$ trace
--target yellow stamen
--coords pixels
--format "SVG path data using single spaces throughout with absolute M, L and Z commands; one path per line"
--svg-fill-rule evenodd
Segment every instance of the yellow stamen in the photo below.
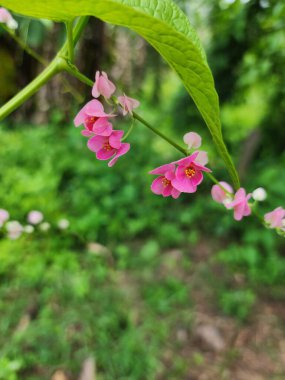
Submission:
M 171 181 L 170 181 L 165 177 L 163 177 L 162 182 L 163 186 L 166 187 L 169 185 L 170 185 Z
M 190 166 L 191 167 L 189 167 L 185 169 L 185 173 L 188 178 L 192 178 L 196 173 L 196 172 L 195 168 L 194 168 Z
M 108 142 L 104 144 L 103 147 L 104 150 L 109 151 L 113 149 Z

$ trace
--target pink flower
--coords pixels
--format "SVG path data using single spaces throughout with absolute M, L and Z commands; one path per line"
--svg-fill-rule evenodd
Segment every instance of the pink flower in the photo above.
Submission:
M 173 179 L 175 179 L 175 172 L 176 168 L 175 165 L 170 163 L 159 167 L 151 171 L 150 174 L 159 175 L 159 177 L 155 179 L 152 183 L 151 188 L 152 192 L 158 195 L 163 195 L 163 197 L 166 197 L 171 196 L 175 199 L 179 197 L 181 192 L 176 189 L 172 184 Z
M 97 159 L 102 160 L 107 160 L 112 158 L 108 165 L 111 168 L 117 161 L 119 157 L 125 154 L 129 151 L 130 147 L 130 143 L 122 143 L 121 140 L 125 131 L 117 130 L 112 132 L 110 136 L 101 136 L 97 135 L 88 140 L 88 148 L 92 151 L 96 153 Z
M 270 228 L 281 228 L 283 227 L 283 223 L 285 216 L 285 209 L 281 208 L 283 207 L 279 207 L 273 210 L 273 211 L 266 214 L 265 214 L 264 218 L 267 223 L 268 223 Z
M 93 98 L 97 98 L 101 95 L 103 96 L 107 99 L 109 99 L 115 91 L 116 89 L 115 85 L 109 80 L 107 74 L 103 71 L 101 75 L 100 72 L 101 71 L 97 71 L 95 77 L 95 82 L 93 86 L 92 93 Z
M 194 152 L 193 154 L 185 158 L 175 162 L 178 166 L 175 177 L 172 181 L 172 185 L 178 190 L 182 192 L 188 193 L 192 193 L 196 192 L 198 186 L 203 180 L 203 176 L 202 171 L 211 172 L 211 170 L 202 165 L 195 161 L 200 152 Z
M 244 188 L 240 188 L 236 193 L 233 201 L 227 204 L 224 205 L 229 209 L 233 208 L 234 210 L 234 219 L 238 221 L 239 221 L 245 216 L 249 216 L 251 213 L 251 209 L 248 203 L 248 201 L 251 197 L 251 193 L 247 195 Z
M 8 211 L 4 209 L 0 209 L 0 228 L 9 218 L 9 213 Z
M 112 126 L 110 122 L 108 122 L 108 118 L 116 116 L 111 114 L 107 114 L 104 112 L 104 108 L 100 101 L 93 99 L 86 104 L 79 112 L 74 119 L 74 123 L 76 127 L 80 126 L 80 125 L 84 124 L 85 129 L 81 133 L 85 136 L 89 137 L 95 134 L 106 136 L 110 135 L 112 131 Z
M 34 224 L 40 224 L 38 223 L 42 222 L 43 218 L 44 218 L 43 214 L 39 211 L 34 210 L 34 211 L 29 212 L 27 219 L 29 223 Z
M 127 96 L 124 94 L 123 96 L 119 96 L 118 99 L 119 102 L 123 109 L 123 113 L 124 117 L 128 113 L 132 115 L 132 111 L 140 105 L 140 102 L 137 100 Z
M 227 192 L 232 194 L 234 193 L 232 187 L 227 183 L 222 181 L 218 183 L 222 186 L 216 185 L 214 185 L 211 190 L 211 193 L 213 200 L 219 203 L 227 204 L 232 198 L 222 189 L 224 188 Z
M 196 149 L 200 147 L 202 142 L 202 139 L 200 135 L 194 132 L 189 132 L 184 135 L 183 140 L 184 141 L 187 146 L 188 144 L 188 149 L 192 149 L 192 148 Z
M 9 11 L 4 8 L 1 7 L 0 10 L 0 23 L 4 23 L 11 29 L 17 29 L 18 25 L 18 24 L 14 18 L 12 16 Z

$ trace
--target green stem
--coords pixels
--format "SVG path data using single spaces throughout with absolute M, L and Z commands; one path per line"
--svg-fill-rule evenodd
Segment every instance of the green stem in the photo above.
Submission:
M 53 77 L 58 73 L 65 70 L 67 65 L 66 59 L 66 55 L 68 51 L 68 42 L 66 41 L 61 49 L 52 62 L 47 66 L 43 72 L 39 74 L 36 78 L 23 89 L 9 101 L 5 105 L 0 108 L 0 121 L 6 117 L 19 107 L 33 95 L 45 84 Z M 80 17 L 74 29 L 72 38 L 73 42 L 73 46 L 75 46 L 87 23 L 89 18 L 87 17 Z
M 75 65 L 74 65 L 69 62 L 66 63 L 65 69 L 68 73 L 76 78 L 83 83 L 91 87 L 93 87 L 94 81 L 93 81 L 80 72 Z
M 73 62 L 74 58 L 74 50 L 73 33 L 73 20 L 70 21 L 65 23 L 66 25 L 67 35 L 68 53 L 68 57 L 70 62 Z
M 169 137 L 164 134 L 150 124 L 139 115 L 137 113 L 133 112 L 133 117 L 155 133 L 156 134 L 166 141 L 175 148 L 186 156 L 187 156 L 187 150 L 182 147 L 175 142 Z

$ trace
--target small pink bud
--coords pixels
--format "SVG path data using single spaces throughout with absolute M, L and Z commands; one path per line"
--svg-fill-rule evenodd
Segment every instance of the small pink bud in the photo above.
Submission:
M 231 186 L 227 183 L 222 181 L 218 183 L 222 186 L 216 185 L 214 185 L 211 190 L 211 193 L 213 200 L 219 203 L 223 203 L 228 200 L 230 199 L 230 197 L 223 189 L 232 194 L 233 194 L 233 190 Z
M 7 25 L 8 27 L 9 28 L 15 30 L 13 29 L 17 29 L 18 25 L 17 21 L 15 20 L 7 9 L 1 7 L 0 10 L 0 23 L 3 23 Z
M 138 100 L 132 98 L 125 95 L 118 97 L 118 100 L 123 109 L 123 113 L 124 117 L 128 113 L 132 115 L 132 110 L 138 107 L 139 107 L 140 103 Z
M 285 209 L 281 208 L 283 207 L 279 207 L 273 210 L 273 211 L 266 214 L 265 214 L 264 218 L 267 223 L 268 223 L 270 228 L 282 228 L 285 216 Z
M 39 211 L 34 210 L 30 212 L 29 213 L 27 219 L 29 223 L 34 224 L 40 224 L 38 223 L 42 222 L 43 218 L 44 218 L 43 214 Z
M 93 98 L 97 98 L 101 95 L 105 97 L 107 99 L 109 99 L 115 91 L 116 90 L 116 86 L 109 80 L 107 74 L 103 71 L 101 75 L 99 70 L 98 72 L 97 70 L 95 77 L 95 82 L 93 86 L 92 93 Z
M 188 144 L 188 149 L 196 149 L 200 147 L 202 143 L 202 139 L 200 135 L 194 132 L 189 132 L 184 135 L 183 140 L 184 141 L 187 146 Z
M 0 223 L 2 223 L 2 224 L 6 222 L 9 218 L 9 213 L 8 211 L 4 209 L 0 209 Z

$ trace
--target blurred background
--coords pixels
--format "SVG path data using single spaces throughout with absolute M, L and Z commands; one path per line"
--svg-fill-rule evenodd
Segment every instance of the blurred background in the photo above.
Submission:
M 156 196 L 150 192 L 151 177 L 147 172 L 155 167 L 179 158 L 178 152 L 137 123 L 129 139 L 132 149 L 111 169 L 86 148 L 86 140 L 73 125 L 73 119 L 83 103 L 91 99 L 91 90 L 74 79 L 67 76 L 54 79 L 35 96 L 0 124 L 0 207 L 9 211 L 11 218 L 25 225 L 27 214 L 32 210 L 40 210 L 51 227 L 48 231 L 37 231 L 14 240 L 7 238 L 5 230 L 0 228 L 0 379 L 6 380 L 274 380 L 285 379 L 285 239 L 265 229 L 253 217 L 235 223 L 231 213 L 212 201 L 210 194 L 211 183 L 206 179 L 195 195 L 184 194 L 177 201 Z M 268 199 L 259 206 L 261 214 L 284 204 L 285 164 L 285 31 L 285 5 L 283 0 L 177 0 L 196 28 L 206 50 L 220 98 L 224 136 L 238 168 L 244 186 L 249 192 L 260 186 L 268 190 Z M 96 69 L 105 70 L 121 90 L 141 101 L 140 114 L 181 144 L 184 132 L 195 131 L 204 136 L 203 149 L 209 151 L 210 165 L 218 179 L 230 181 L 213 145 L 209 133 L 189 96 L 176 76 L 150 46 L 136 34 L 122 28 L 109 26 L 92 17 L 77 48 L 77 64 L 86 75 L 94 79 Z M 44 68 L 16 44 L 0 26 L 0 104 L 4 104 Z M 65 31 L 62 25 L 43 20 L 34 20 L 15 16 L 19 24 L 18 35 L 45 59 L 50 60 L 64 41 Z M 128 130 L 131 120 L 116 120 L 116 127 Z M 69 221 L 69 228 L 60 229 L 55 226 L 63 218 Z

